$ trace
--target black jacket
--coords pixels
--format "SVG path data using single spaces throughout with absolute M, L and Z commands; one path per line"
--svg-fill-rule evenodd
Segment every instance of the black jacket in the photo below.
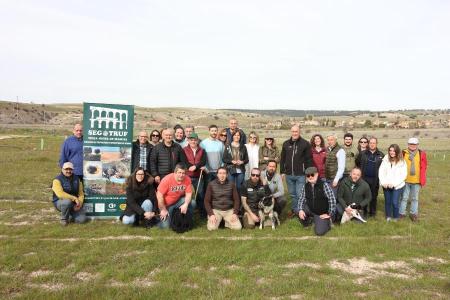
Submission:
M 133 142 L 132 147 L 131 167 L 132 166 L 131 172 L 135 172 L 133 171 L 139 166 L 140 158 L 140 144 L 138 139 L 137 141 Z M 147 149 L 147 167 L 146 171 L 150 174 L 150 160 L 151 154 L 153 147 L 153 145 L 147 142 L 145 145 Z
M 162 178 L 168 174 L 174 172 L 176 164 L 181 163 L 186 164 L 186 158 L 183 150 L 179 144 L 172 142 L 172 146 L 168 147 L 163 142 L 153 147 L 150 160 L 150 169 L 152 177 L 160 176 L 162 180 Z
M 355 161 L 356 166 L 360 168 L 362 173 L 362 177 L 365 177 L 365 171 L 367 166 L 368 158 L 370 154 L 370 150 L 363 150 L 365 151 L 360 152 Z M 376 174 L 375 178 L 378 178 L 378 171 L 382 162 L 384 155 L 382 152 L 377 149 L 374 153 L 375 158 Z
M 130 216 L 134 214 L 141 216 L 145 213 L 141 206 L 144 200 L 148 199 L 152 201 L 153 207 L 153 211 L 155 212 L 157 211 L 156 198 L 155 190 L 153 184 L 153 178 L 146 175 L 142 183 L 137 185 L 134 190 L 130 184 L 127 185 L 126 192 L 127 197 L 126 200 L 126 207 L 124 215 Z
M 309 167 L 313 166 L 313 163 L 310 143 L 304 139 L 300 137 L 298 140 L 294 141 L 291 138 L 283 143 L 281 152 L 280 165 L 280 173 L 282 174 L 299 176 L 304 175 L 304 171 Z
M 230 175 L 231 174 L 235 174 L 237 166 L 233 165 L 232 162 L 233 159 L 232 154 L 232 147 L 230 144 L 226 144 L 222 159 Z M 239 160 L 243 161 L 243 164 L 239 166 L 239 169 L 243 172 L 241 173 L 245 173 L 245 166 L 249 161 L 247 149 L 244 145 L 240 145 L 239 150 Z

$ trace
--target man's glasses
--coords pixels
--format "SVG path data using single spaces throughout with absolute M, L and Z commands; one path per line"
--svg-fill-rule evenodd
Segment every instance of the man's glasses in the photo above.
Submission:
M 307 178 L 311 178 L 314 177 L 314 174 L 310 174 L 306 175 Z
M 251 177 L 260 177 L 260 174 L 251 174 Z
M 72 172 L 73 170 L 74 169 L 67 168 L 63 170 L 68 171 Z

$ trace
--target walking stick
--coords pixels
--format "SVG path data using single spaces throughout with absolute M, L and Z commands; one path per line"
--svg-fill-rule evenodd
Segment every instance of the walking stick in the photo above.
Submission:
M 194 200 L 195 202 L 197 197 L 198 191 L 198 189 L 202 179 L 203 171 L 202 169 L 201 171 L 198 183 L 197 182 L 197 186 L 195 192 Z

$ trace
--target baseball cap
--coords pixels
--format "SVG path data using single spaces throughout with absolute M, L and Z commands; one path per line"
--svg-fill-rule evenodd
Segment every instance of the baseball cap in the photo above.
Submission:
M 408 139 L 408 144 L 412 144 L 415 145 L 419 144 L 419 142 L 418 138 L 413 137 Z
M 312 175 L 316 173 L 318 173 L 318 171 L 316 167 L 308 167 L 305 171 L 305 175 Z
M 198 139 L 198 137 L 197 133 L 193 132 L 195 133 L 191 133 L 188 137 L 188 139 Z
M 73 171 L 74 167 L 73 164 L 70 162 L 65 162 L 62 167 L 62 169 L 72 169 Z

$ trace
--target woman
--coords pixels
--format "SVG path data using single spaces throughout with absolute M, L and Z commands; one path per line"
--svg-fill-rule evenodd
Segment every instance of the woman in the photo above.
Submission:
M 238 193 L 240 193 L 240 188 L 242 183 L 244 179 L 245 170 L 245 166 L 249 161 L 247 150 L 247 148 L 239 143 L 241 136 L 239 131 L 237 131 L 232 134 L 232 140 L 231 144 L 226 144 L 223 156 L 223 161 L 228 170 L 228 176 L 230 181 L 235 183 Z
M 280 160 L 278 148 L 276 147 L 275 142 L 273 136 L 269 136 L 267 137 L 266 137 L 264 142 L 264 146 L 260 147 L 259 152 L 259 167 L 261 171 L 265 169 L 269 160 L 275 160 L 278 164 Z
M 358 153 L 362 153 L 361 152 L 368 149 L 368 142 L 369 142 L 367 137 L 364 136 L 360 138 L 358 142 L 358 146 L 357 147 Z
M 247 149 L 249 163 L 246 166 L 245 178 L 246 180 L 250 178 L 250 174 L 252 169 L 254 168 L 258 168 L 259 162 L 259 138 L 255 131 L 251 131 L 249 134 L 249 142 L 245 145 Z
M 154 146 L 158 144 L 160 142 L 161 136 L 160 132 L 158 130 L 154 130 L 151 132 L 150 139 L 149 143 L 153 145 Z
M 323 181 L 325 181 L 325 165 L 327 153 L 325 146 L 324 139 L 320 134 L 317 134 L 313 135 L 310 141 L 311 147 L 311 151 L 314 165 L 317 169 L 319 174 L 319 178 Z
M 188 145 L 184 129 L 181 125 L 177 124 L 174 128 L 174 142 L 175 142 L 181 146 L 183 148 L 187 146 Z
M 399 199 L 402 193 L 407 175 L 407 166 L 403 158 L 400 148 L 397 144 L 392 144 L 388 149 L 388 154 L 383 159 L 379 171 L 379 176 L 380 184 L 383 188 L 385 200 L 385 212 L 387 221 L 397 221 L 399 218 Z
M 220 140 L 225 146 L 227 138 L 227 133 L 225 128 L 224 128 L 220 130 L 218 136 L 218 140 Z
M 145 172 L 143 168 L 138 167 L 127 180 L 126 197 L 126 209 L 122 218 L 123 224 L 128 224 L 138 225 L 141 219 L 145 221 L 145 225 L 148 226 L 150 222 L 155 215 L 156 209 L 156 196 L 153 184 L 154 180 L 152 176 Z

